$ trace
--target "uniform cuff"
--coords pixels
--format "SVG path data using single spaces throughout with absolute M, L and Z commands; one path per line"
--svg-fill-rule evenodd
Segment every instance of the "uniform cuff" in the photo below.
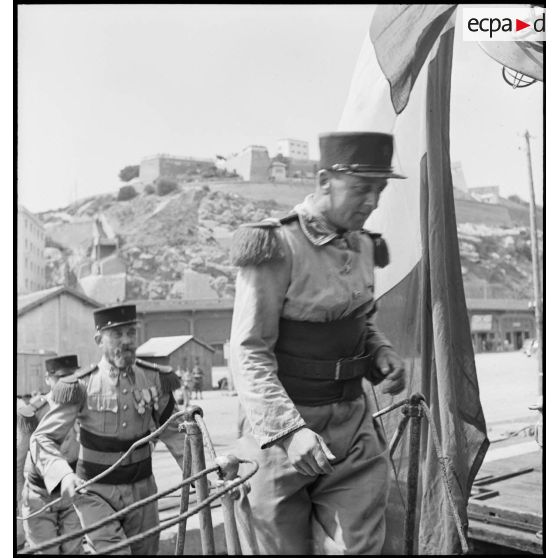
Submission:
M 374 346 L 374 348 L 371 352 L 370 354 L 372 359 L 373 362 L 375 358 L 377 353 L 381 348 L 386 347 L 392 349 L 393 349 L 393 346 L 386 340 L 381 342 L 380 343 L 380 344 Z
M 305 422 L 302 419 L 292 426 L 287 429 L 283 430 L 276 434 L 272 437 L 268 438 L 260 439 L 260 445 L 261 449 L 266 449 L 270 447 L 283 438 L 289 435 L 302 428 L 307 426 Z
M 45 485 L 49 494 L 51 494 L 59 485 L 62 479 L 68 474 L 73 473 L 73 471 L 69 465 L 64 459 L 54 461 L 45 472 L 44 479 Z

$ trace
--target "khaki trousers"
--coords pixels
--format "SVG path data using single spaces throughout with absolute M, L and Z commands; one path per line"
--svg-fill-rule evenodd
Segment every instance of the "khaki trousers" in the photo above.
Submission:
M 83 527 L 93 524 L 122 509 L 157 492 L 156 484 L 153 476 L 131 484 L 121 484 L 113 485 L 98 483 L 94 483 L 76 498 L 75 505 L 78 516 Z M 96 553 L 97 552 L 158 525 L 159 521 L 157 501 L 154 501 L 86 535 L 87 541 Z M 157 534 L 110 554 L 156 555 L 158 551 L 159 535 Z
M 252 507 L 253 523 L 261 554 L 357 554 L 381 555 L 385 534 L 385 513 L 389 485 L 387 444 L 377 425 L 372 420 L 365 395 L 354 401 L 335 403 L 317 407 L 297 406 L 308 427 L 322 436 L 337 459 L 332 462 L 334 469 L 332 474 L 310 477 L 299 474 L 290 463 L 284 450 L 276 445 L 262 451 L 248 431 L 244 420 L 237 456 L 256 459 L 261 468 L 249 482 L 252 489 L 247 497 Z M 240 514 L 243 506 L 239 505 L 236 509 Z
M 32 547 L 39 545 L 60 536 L 75 532 L 82 529 L 73 505 L 59 502 L 46 511 L 37 516 L 24 521 L 23 525 L 28 544 Z M 40 509 L 48 503 L 56 499 L 57 495 L 48 495 L 47 491 L 26 482 L 23 489 L 22 504 L 23 515 L 27 516 Z M 68 554 L 72 555 L 83 554 L 82 545 L 82 536 L 62 544 L 45 549 L 44 554 Z

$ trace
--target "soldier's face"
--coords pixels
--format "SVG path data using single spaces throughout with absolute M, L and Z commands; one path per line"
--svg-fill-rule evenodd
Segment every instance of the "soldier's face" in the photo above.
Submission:
M 107 329 L 102 331 L 98 342 L 106 359 L 112 364 L 118 368 L 126 368 L 134 363 L 136 354 L 137 342 L 137 331 L 135 326 L 131 325 L 126 325 Z
M 340 173 L 328 173 L 328 180 L 329 184 L 328 193 L 330 201 L 327 217 L 337 228 L 348 230 L 358 230 L 362 228 L 366 220 L 374 210 L 378 207 L 380 195 L 387 184 L 387 179 L 362 177 Z

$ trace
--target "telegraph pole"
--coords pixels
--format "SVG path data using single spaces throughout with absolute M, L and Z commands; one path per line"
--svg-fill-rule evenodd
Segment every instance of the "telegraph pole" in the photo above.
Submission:
M 530 221 L 531 247 L 533 278 L 534 290 L 536 338 L 538 342 L 537 359 L 538 357 L 538 393 L 541 397 L 543 393 L 543 361 L 544 345 L 543 332 L 542 311 L 541 288 L 539 257 L 539 252 L 537 236 L 536 217 L 536 210 L 531 156 L 530 141 L 531 137 L 527 129 L 525 135 L 530 186 Z

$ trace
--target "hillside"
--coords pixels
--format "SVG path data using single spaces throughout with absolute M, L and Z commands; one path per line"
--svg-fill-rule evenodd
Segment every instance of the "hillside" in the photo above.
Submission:
M 47 279 L 50 286 L 64 283 L 77 286 L 84 267 L 91 266 L 90 254 L 95 219 L 101 215 L 119 247 L 118 252 L 127 272 L 125 290 L 127 299 L 150 299 L 212 297 L 229 297 L 234 295 L 235 268 L 229 264 L 229 249 L 232 232 L 241 224 L 283 214 L 314 188 L 310 182 L 288 185 L 224 182 L 207 185 L 189 184 L 166 196 L 143 193 L 128 201 L 116 201 L 116 196 L 109 194 L 87 198 L 65 208 L 38 214 L 47 231 Z M 528 212 L 526 206 L 505 200 L 499 205 L 482 204 L 456 192 L 456 210 L 462 267 L 466 290 L 469 297 L 531 298 L 532 293 Z

